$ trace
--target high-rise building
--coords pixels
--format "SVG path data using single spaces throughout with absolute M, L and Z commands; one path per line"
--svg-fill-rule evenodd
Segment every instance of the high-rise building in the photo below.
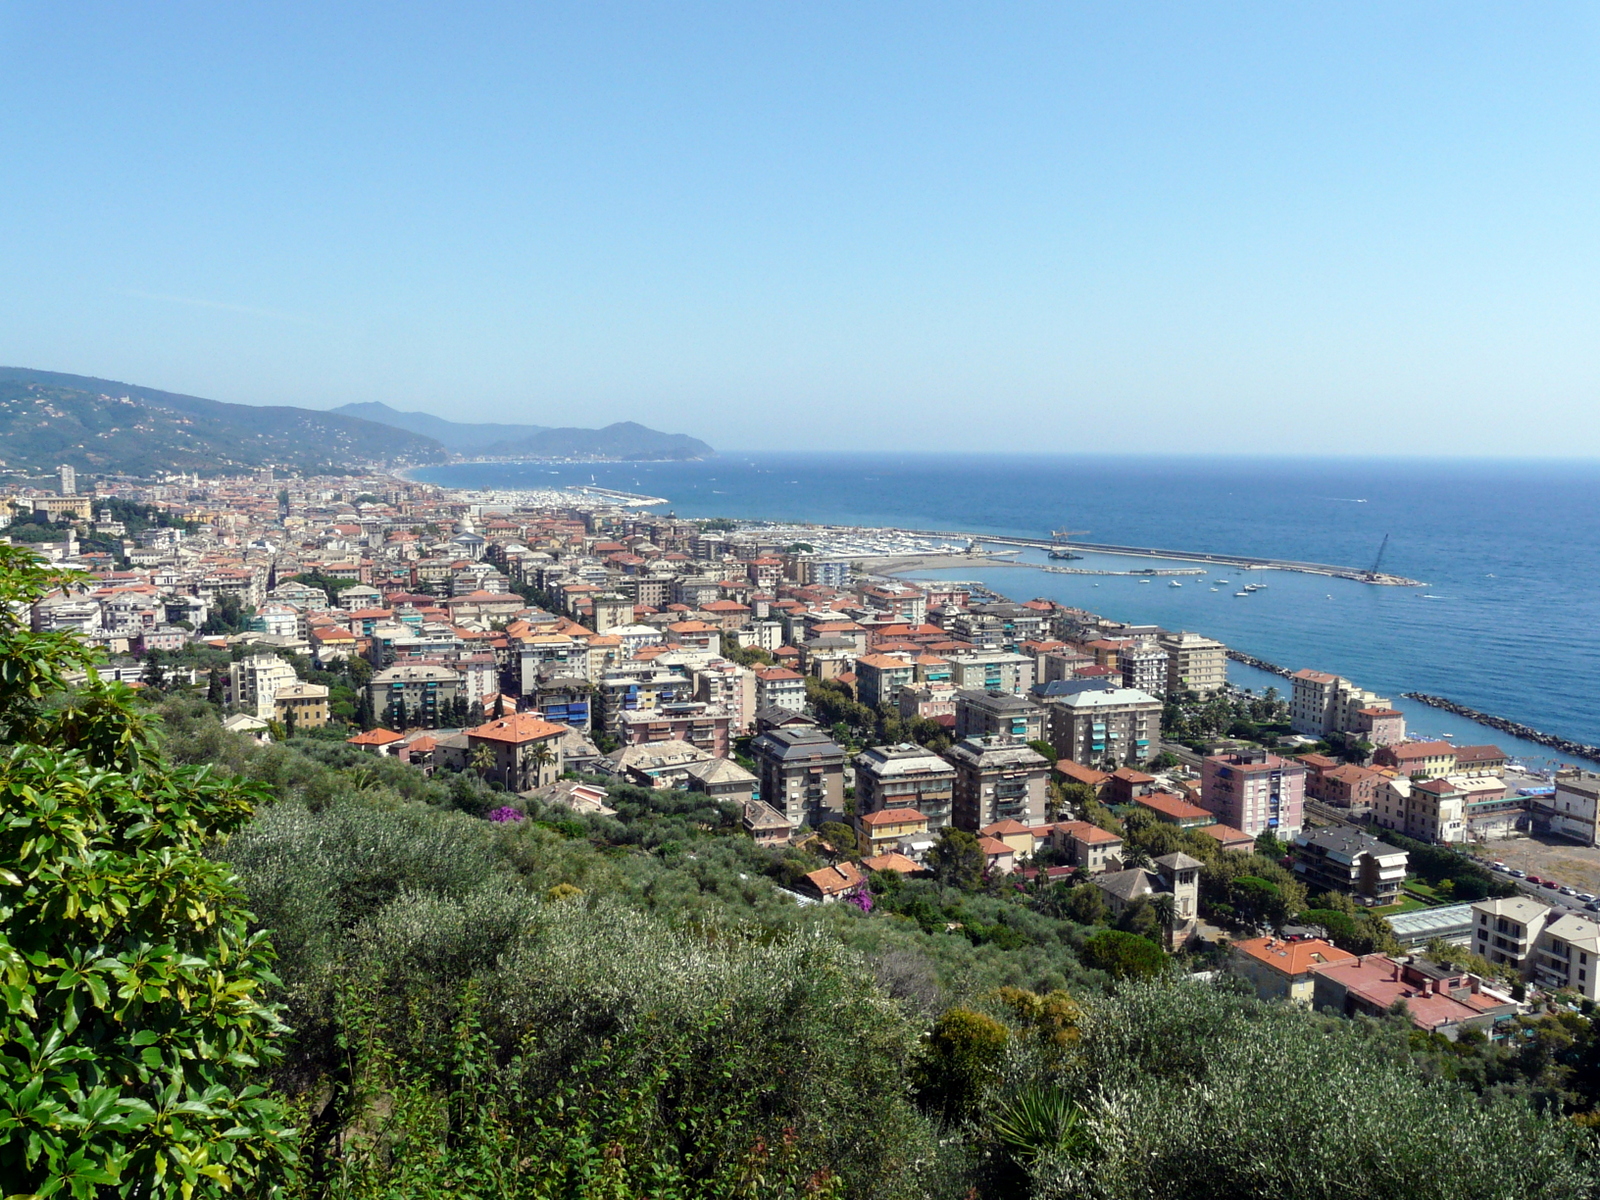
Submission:
M 1356 736 L 1380 746 L 1404 740 L 1404 717 L 1387 700 L 1336 675 L 1305 669 L 1293 674 L 1290 701 L 1291 728 L 1297 733 L 1320 738 L 1335 734 Z
M 1004 736 L 970 737 L 956 744 L 945 754 L 956 770 L 953 819 L 956 826 L 973 833 L 995 822 L 1012 819 L 1034 827 L 1045 820 L 1047 785 L 1052 763 L 1021 740 Z
M 1175 633 L 1162 633 L 1156 641 L 1167 654 L 1167 694 L 1175 695 L 1189 690 L 1205 698 L 1221 690 L 1227 683 L 1226 648 L 1222 643 L 1195 633 L 1182 631 Z
M 935 832 L 949 824 L 952 816 L 955 769 L 942 757 L 919 745 L 905 743 L 896 745 L 871 747 L 855 756 L 856 812 L 862 816 L 890 809 L 914 809 L 925 816 L 928 830 Z
M 1283 840 L 1301 831 L 1306 769 L 1305 765 L 1257 750 L 1234 753 L 1208 756 L 1203 762 L 1200 804 L 1223 824 L 1239 829 L 1253 837 L 1268 829 Z
M 60 484 L 60 493 L 64 496 L 72 496 L 77 494 L 75 468 L 69 465 L 62 464 L 58 469 Z

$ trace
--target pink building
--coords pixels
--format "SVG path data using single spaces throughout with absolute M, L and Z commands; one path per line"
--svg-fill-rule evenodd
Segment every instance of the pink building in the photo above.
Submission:
M 1254 837 L 1267 830 L 1286 841 L 1301 830 L 1307 768 L 1302 764 L 1257 750 L 1230 754 L 1208 756 L 1203 763 L 1200 805 L 1224 823 Z
M 1392 745 L 1405 740 L 1406 726 L 1404 715 L 1397 710 L 1385 707 L 1370 707 L 1357 710 L 1352 717 L 1352 731 L 1374 746 Z

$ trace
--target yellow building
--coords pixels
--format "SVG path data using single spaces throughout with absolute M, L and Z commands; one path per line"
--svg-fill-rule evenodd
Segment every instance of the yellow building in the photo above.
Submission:
M 274 719 L 287 726 L 290 714 L 293 714 L 295 729 L 319 728 L 326 726 L 329 720 L 328 687 L 301 682 L 280 686 L 275 692 L 273 698 Z
M 857 818 L 859 850 L 864 854 L 877 855 L 895 849 L 902 838 L 928 833 L 929 819 L 918 810 L 910 808 L 892 808 L 870 813 Z

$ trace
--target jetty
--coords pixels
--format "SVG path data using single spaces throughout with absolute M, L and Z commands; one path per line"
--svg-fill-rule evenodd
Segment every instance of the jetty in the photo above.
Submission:
M 1278 570 L 1312 574 L 1381 586 L 1427 587 L 1425 582 L 1367 569 L 1340 565 L 1271 558 L 1074 541 L 1066 543 L 1057 540 L 996 535 L 976 535 L 962 532 L 900 529 L 895 532 L 921 536 L 972 539 L 983 543 L 1043 549 L 1060 549 L 1213 564 L 1244 570 Z
M 1443 697 L 1417 692 L 1404 692 L 1403 697 L 1471 720 L 1512 736 L 1594 762 L 1600 762 L 1600 746 L 1580 742 L 1544 732 L 1524 724 L 1488 714 Z

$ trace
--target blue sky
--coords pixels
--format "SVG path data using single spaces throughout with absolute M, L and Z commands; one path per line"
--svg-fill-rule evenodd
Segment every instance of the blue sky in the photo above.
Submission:
M 703 437 L 719 447 L 1600 455 L 1600 12 L 1593 4 L 986 4 L 892 3 L 266 4 L 0 3 L 0 363 L 100 375 L 232 401 L 327 406 L 368 399 L 464 419 L 591 425 L 629 418 Z

